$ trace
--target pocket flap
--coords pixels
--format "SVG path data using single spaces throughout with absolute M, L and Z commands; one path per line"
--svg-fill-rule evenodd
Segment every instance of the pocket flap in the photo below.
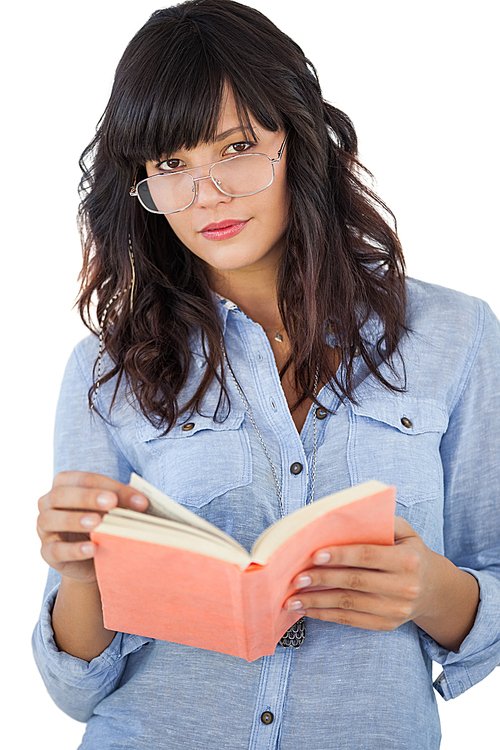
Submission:
M 398 396 L 385 397 L 381 396 L 369 399 L 356 405 L 352 405 L 353 412 L 357 415 L 384 423 L 408 435 L 430 432 L 444 433 L 448 425 L 448 415 L 439 404 L 431 400 L 424 400 L 404 395 Z
M 167 434 L 163 434 L 163 428 L 157 428 L 145 419 L 141 419 L 137 424 L 136 431 L 139 442 L 146 442 L 157 439 L 188 439 L 203 430 L 220 431 L 237 430 L 241 425 L 245 416 L 244 412 L 238 412 L 231 410 L 228 416 L 222 421 L 214 421 L 212 416 L 202 416 L 196 413 L 188 418 L 184 416 L 181 419 Z

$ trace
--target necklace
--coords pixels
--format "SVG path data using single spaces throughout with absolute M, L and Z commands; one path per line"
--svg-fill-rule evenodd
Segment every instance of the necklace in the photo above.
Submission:
M 283 337 L 282 333 L 277 331 L 266 329 L 263 330 L 267 333 L 274 334 L 274 340 L 280 343 L 284 342 L 283 341 Z
M 223 346 L 223 355 L 229 371 L 234 382 L 238 393 L 242 401 L 251 423 L 255 430 L 262 446 L 271 468 L 276 488 L 282 518 L 286 517 L 285 516 L 281 484 L 279 480 L 277 472 L 266 445 L 252 415 L 251 409 L 230 365 Z M 287 630 L 278 643 L 286 648 L 291 647 L 297 648 L 304 642 L 306 631 L 305 622 L 305 618 L 301 617 L 292 627 Z M 307 504 L 313 503 L 314 498 L 314 492 L 316 471 L 317 449 L 317 419 L 316 410 L 313 402 L 313 450 L 310 493 Z M 313 389 L 313 394 L 316 398 L 319 379 L 319 366 L 316 366 L 315 377 Z

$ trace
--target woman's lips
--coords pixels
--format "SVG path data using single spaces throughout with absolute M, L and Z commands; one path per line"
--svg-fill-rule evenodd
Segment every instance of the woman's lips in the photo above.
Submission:
M 245 227 L 249 220 L 228 220 L 217 223 L 213 223 L 208 225 L 204 228 L 201 231 L 202 236 L 211 240 L 222 240 L 227 239 L 236 235 Z

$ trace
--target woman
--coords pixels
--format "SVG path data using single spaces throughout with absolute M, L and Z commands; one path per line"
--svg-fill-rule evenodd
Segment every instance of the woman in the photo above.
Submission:
M 487 675 L 500 660 L 500 611 L 497 437 L 486 412 L 499 387 L 499 325 L 484 304 L 454 292 L 405 279 L 401 248 L 384 206 L 363 184 L 353 125 L 343 113 L 323 101 L 315 72 L 298 47 L 258 12 L 228 0 L 197 0 L 154 14 L 129 45 L 119 65 L 110 101 L 94 141 L 84 153 L 81 214 L 84 249 L 80 311 L 90 327 L 89 306 L 95 293 L 100 332 L 75 348 L 63 384 L 56 426 L 56 476 L 52 490 L 40 500 L 39 530 L 44 558 L 51 566 L 44 609 L 33 639 L 38 666 L 55 701 L 69 714 L 88 723 L 82 748 L 382 748 L 438 748 L 440 731 L 431 677 L 431 659 L 444 665 L 435 687 L 446 698 L 455 697 Z M 306 617 L 305 640 L 296 650 L 278 644 L 274 654 L 251 663 L 221 654 L 104 629 L 89 532 L 115 504 L 145 510 L 148 502 L 126 485 L 133 470 L 249 547 L 268 524 L 317 498 L 373 477 L 398 487 L 395 547 L 349 546 L 319 550 L 308 568 L 292 582 L 297 593 L 282 606 Z

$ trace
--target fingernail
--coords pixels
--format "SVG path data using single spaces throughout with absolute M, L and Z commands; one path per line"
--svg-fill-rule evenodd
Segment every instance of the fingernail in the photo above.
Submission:
M 98 525 L 101 519 L 99 516 L 95 516 L 87 515 L 88 516 L 83 516 L 80 521 L 81 525 L 86 528 L 88 529 L 93 528 Z
M 94 555 L 94 545 L 90 543 L 84 543 L 86 544 L 82 544 L 80 548 L 82 553 L 89 556 L 90 557 Z
M 114 495 L 106 494 L 107 493 L 102 493 L 97 496 L 96 501 L 97 505 L 102 508 L 105 509 L 109 508 L 115 505 L 116 499 Z
M 296 588 L 299 589 L 309 586 L 312 582 L 312 580 L 310 576 L 306 575 L 300 575 L 296 580 Z
M 148 503 L 146 499 L 142 496 L 138 495 L 135 495 L 130 498 L 130 506 L 136 509 L 141 510 L 146 508 Z
M 301 601 L 297 600 L 292 600 L 294 601 L 289 602 L 286 608 L 290 611 L 294 611 L 299 610 L 303 608 L 303 605 Z
M 331 560 L 331 555 L 329 552 L 325 551 L 320 551 L 314 556 L 313 560 L 315 564 L 322 564 L 327 562 Z

